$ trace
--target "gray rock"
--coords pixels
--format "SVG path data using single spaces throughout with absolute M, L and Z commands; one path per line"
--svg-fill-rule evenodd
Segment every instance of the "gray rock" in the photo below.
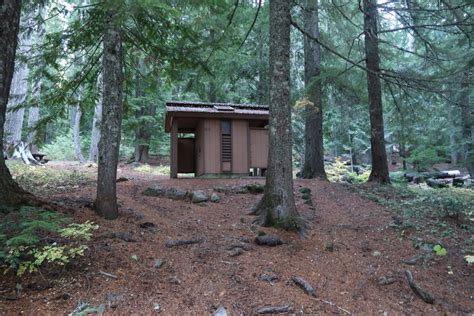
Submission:
M 123 301 L 125 295 L 121 294 L 110 293 L 106 295 L 106 297 L 107 305 L 111 308 L 116 308 L 119 304 L 119 303 Z
M 165 196 L 168 198 L 175 200 L 185 200 L 187 197 L 189 192 L 173 188 L 170 188 L 166 190 Z
M 375 257 L 381 256 L 383 254 L 381 252 L 376 250 L 377 251 L 373 251 L 371 255 Z
M 207 195 L 202 191 L 201 190 L 197 190 L 192 192 L 192 201 L 193 203 L 197 203 L 206 202 L 208 199 Z
M 271 234 L 272 235 L 267 235 L 259 236 L 255 238 L 255 241 L 257 245 L 264 245 L 272 247 L 275 246 L 283 244 L 283 243 L 279 236 Z
M 165 188 L 161 186 L 157 185 L 153 187 L 148 187 L 144 192 L 143 190 L 142 195 L 156 197 L 161 197 L 165 195 L 166 193 L 166 188 Z
M 260 275 L 260 280 L 272 283 L 272 282 L 280 280 L 279 279 L 279 277 L 277 275 L 273 274 L 268 274 L 264 273 Z
M 227 252 L 230 257 L 235 257 L 240 255 L 244 253 L 244 250 L 242 248 L 238 247 L 237 247 L 235 248 L 234 248 L 228 251 Z
M 216 203 L 220 202 L 220 198 L 221 200 L 220 196 L 215 193 L 212 193 L 210 200 L 211 202 Z

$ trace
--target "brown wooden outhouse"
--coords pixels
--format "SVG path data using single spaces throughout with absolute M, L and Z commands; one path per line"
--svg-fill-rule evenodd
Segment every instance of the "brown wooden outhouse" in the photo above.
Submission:
M 237 175 L 244 176 L 261 174 L 267 167 L 268 146 L 269 140 L 267 127 L 269 116 L 268 106 L 261 105 L 210 103 L 173 101 L 166 103 L 165 131 L 171 133 L 171 177 L 176 178 L 179 173 L 193 173 L 197 176 Z

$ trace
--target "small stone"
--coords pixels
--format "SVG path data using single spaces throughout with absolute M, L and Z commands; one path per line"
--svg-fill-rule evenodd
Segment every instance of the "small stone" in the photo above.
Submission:
M 373 251 L 371 255 L 375 257 L 381 256 L 383 254 L 379 251 Z
M 197 203 L 206 202 L 208 199 L 207 195 L 202 191 L 201 190 L 197 190 L 192 192 L 192 201 L 193 203 Z
M 181 281 L 177 276 L 173 276 L 168 279 L 169 283 L 178 285 L 181 284 Z
M 154 268 L 160 268 L 167 262 L 163 259 L 155 259 L 153 265 Z
M 380 285 L 388 285 L 392 284 L 396 282 L 396 277 L 392 274 L 390 273 L 389 275 L 383 276 L 379 278 L 378 283 Z
M 139 224 L 139 227 L 143 229 L 153 229 L 157 227 L 156 224 L 149 222 L 146 222 Z
M 136 242 L 136 239 L 134 239 L 132 234 L 128 232 L 119 232 L 114 234 L 114 237 L 122 240 L 128 242 Z
M 225 193 L 226 191 L 227 190 L 223 187 L 214 187 L 214 191 L 221 193 Z
M 220 198 L 219 195 L 215 194 L 217 193 L 212 193 L 211 198 L 210 197 L 211 202 L 216 203 L 220 202 Z
M 244 250 L 243 249 L 239 247 L 236 247 L 228 251 L 227 252 L 230 257 L 235 257 L 240 255 L 244 253 Z
M 225 308 L 222 306 L 220 306 L 213 314 L 213 316 L 227 316 L 227 312 Z
M 138 261 L 139 259 L 139 257 L 135 254 L 130 257 L 135 261 Z
M 265 274 L 265 273 L 260 275 L 260 280 L 272 283 L 273 282 L 279 280 L 279 277 L 277 275 L 273 274 Z
M 165 193 L 165 196 L 168 198 L 175 200 L 185 200 L 188 195 L 188 193 L 189 192 L 180 190 L 173 188 L 168 188 Z
M 160 304 L 156 303 L 153 303 L 153 309 L 155 312 L 159 312 L 161 311 L 161 307 Z
M 405 259 L 402 260 L 402 262 L 408 265 L 416 265 L 417 262 L 421 257 L 417 255 L 418 256 L 415 256 Z
M 162 187 L 157 185 L 157 186 L 152 187 L 148 187 L 145 191 L 142 192 L 142 195 L 156 197 L 160 197 L 164 196 L 166 192 L 166 188 Z

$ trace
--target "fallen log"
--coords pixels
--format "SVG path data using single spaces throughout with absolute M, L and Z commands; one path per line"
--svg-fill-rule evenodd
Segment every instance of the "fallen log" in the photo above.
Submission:
M 258 314 L 273 314 L 282 313 L 291 312 L 292 309 L 290 305 L 282 305 L 278 306 L 267 306 L 260 308 L 255 312 Z
M 181 246 L 200 243 L 204 240 L 200 239 L 190 239 L 188 240 L 167 240 L 165 244 L 165 245 L 167 248 L 171 248 Z
M 417 295 L 425 302 L 429 304 L 433 304 L 434 302 L 434 297 L 429 293 L 420 287 L 414 280 L 413 276 L 411 272 L 407 270 L 405 273 L 410 287 L 413 291 Z
M 292 279 L 294 283 L 304 290 L 307 294 L 311 296 L 316 297 L 316 293 L 313 287 L 307 281 L 300 277 L 293 277 Z
M 444 188 L 450 186 L 448 185 L 453 183 L 453 179 L 452 178 L 438 179 L 431 178 L 426 180 L 427 185 L 434 188 Z

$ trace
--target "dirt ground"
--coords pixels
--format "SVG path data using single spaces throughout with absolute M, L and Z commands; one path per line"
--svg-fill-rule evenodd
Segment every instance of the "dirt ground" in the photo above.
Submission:
M 248 212 L 259 199 L 261 195 L 237 193 L 234 188 L 247 183 L 263 183 L 264 179 L 170 179 L 164 176 L 151 176 L 122 167 L 118 175 L 130 179 L 117 184 L 120 207 L 120 218 L 110 222 L 96 216 L 90 206 L 94 198 L 95 188 L 93 184 L 69 192 L 45 197 L 61 204 L 76 222 L 91 220 L 100 226 L 89 246 L 89 252 L 75 264 L 44 277 L 34 276 L 26 278 L 20 298 L 9 301 L 4 299 L 0 301 L 0 315 L 35 314 L 61 315 L 70 313 L 82 302 L 105 307 L 105 314 L 151 314 L 159 312 L 164 315 L 209 315 L 222 305 L 230 315 L 252 315 L 262 306 L 290 304 L 293 314 L 309 314 L 412 315 L 470 314 L 474 312 L 473 267 L 466 264 L 460 256 L 447 256 L 407 265 L 401 261 L 423 252 L 413 248 L 410 241 L 388 226 L 392 218 L 386 209 L 347 190 L 343 185 L 314 180 L 295 180 L 295 192 L 299 212 L 309 220 L 311 229 L 307 238 L 270 228 L 254 227 Z M 191 190 L 199 189 L 211 193 L 216 187 L 227 188 L 226 193 L 218 193 L 222 200 L 218 203 L 194 204 L 189 201 L 177 201 L 166 198 L 145 196 L 141 194 L 146 188 L 155 185 Z M 417 283 L 435 297 L 434 305 L 425 303 L 409 288 L 405 275 L 406 269 L 412 272 Z M 259 246 L 255 244 L 256 230 L 279 235 L 285 244 L 275 247 Z M 4 275 L 0 280 L 0 295 L 6 298 L 15 286 L 14 278 Z M 309 296 L 291 280 L 295 276 L 302 277 L 314 287 L 317 296 Z M 171 248 L 164 246 L 167 240 L 202 238 L 201 243 Z M 304 204 L 299 191 L 301 187 L 310 187 L 315 211 Z M 228 246 L 245 244 L 243 254 L 230 257 Z M 153 267 L 156 259 L 162 259 L 164 263 L 160 268 Z M 156 227 L 141 228 L 142 223 L 153 223 Z M 125 233 L 126 238 L 117 238 L 116 233 Z M 107 277 L 102 272 L 113 274 L 116 278 Z

